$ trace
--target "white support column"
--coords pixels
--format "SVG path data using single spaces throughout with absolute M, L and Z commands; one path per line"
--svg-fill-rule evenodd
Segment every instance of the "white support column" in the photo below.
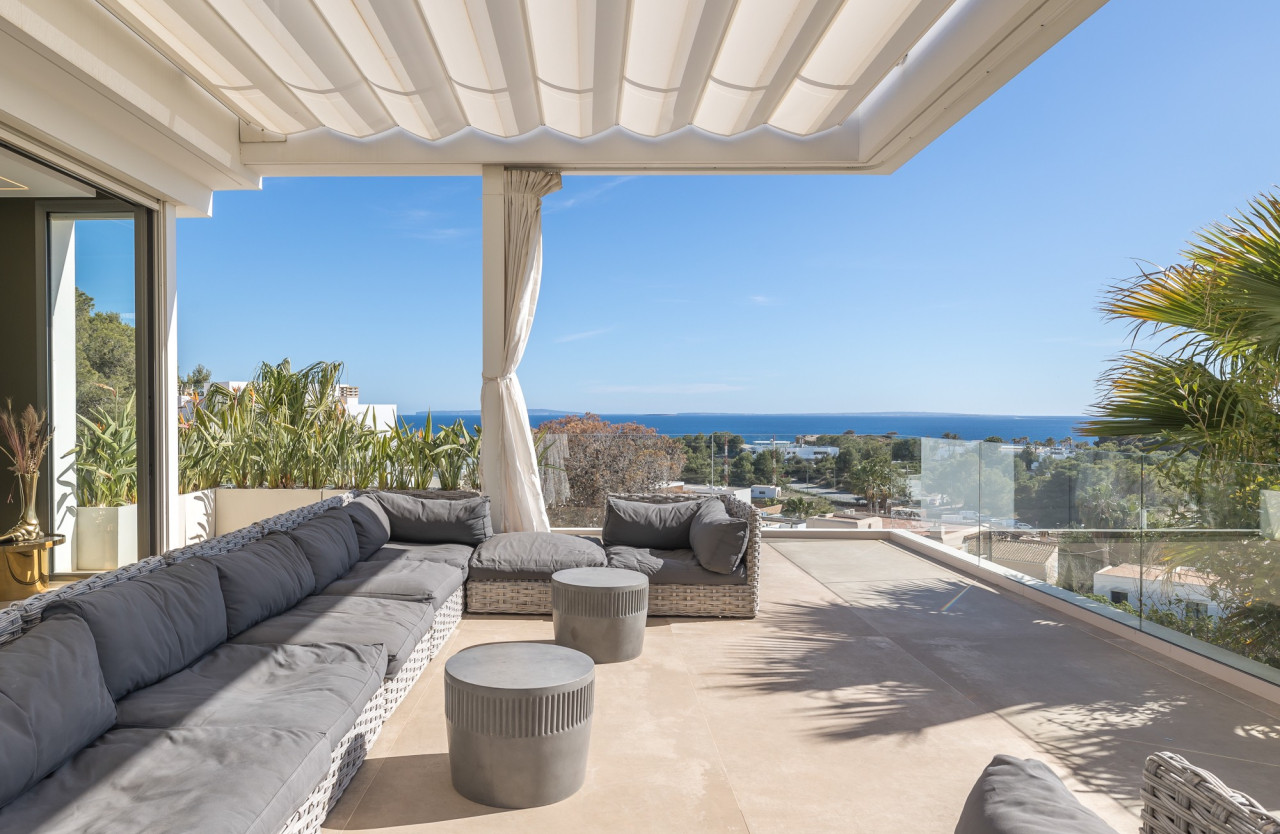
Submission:
M 506 222 L 504 166 L 487 165 L 482 168 L 482 324 L 483 375 L 494 376 L 501 372 L 505 342 L 505 317 L 506 297 L 505 252 Z
M 176 230 L 177 204 L 164 202 L 157 213 L 156 241 L 155 338 L 158 378 L 152 377 L 156 390 L 154 405 L 159 432 L 154 449 L 157 477 L 155 510 L 161 514 L 159 523 L 152 526 L 159 532 L 160 540 L 154 544 L 158 553 L 183 545 L 184 533 L 178 498 L 179 478 L 178 416 L 179 406 L 177 342 L 177 291 Z
M 52 549 L 50 565 L 51 573 L 66 573 L 75 569 L 75 526 L 77 514 L 75 453 L 77 432 L 76 403 L 77 389 L 75 283 L 75 222 L 70 219 L 49 219 L 48 226 L 50 351 L 49 356 L 51 441 L 47 459 L 52 464 L 53 516 L 49 524 L 50 532 L 66 536 L 66 543 Z
M 501 372 L 505 342 L 505 318 L 506 298 L 505 253 L 506 224 L 504 167 L 499 165 L 487 165 L 482 168 L 482 378 L 496 377 Z M 498 484 L 502 477 L 501 450 L 496 443 L 482 441 L 480 466 L 482 485 Z M 501 415 L 485 413 L 484 400 L 481 396 L 482 427 L 495 426 Z

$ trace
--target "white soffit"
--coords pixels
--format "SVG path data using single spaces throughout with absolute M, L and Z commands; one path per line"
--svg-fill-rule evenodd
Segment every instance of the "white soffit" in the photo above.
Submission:
M 1104 0 L 97 0 L 244 121 L 242 162 L 261 172 L 344 170 L 363 164 L 403 173 L 417 165 L 546 164 L 572 169 L 885 169 L 899 165 L 1103 4 Z M 880 117 L 871 146 L 864 139 L 868 114 Z

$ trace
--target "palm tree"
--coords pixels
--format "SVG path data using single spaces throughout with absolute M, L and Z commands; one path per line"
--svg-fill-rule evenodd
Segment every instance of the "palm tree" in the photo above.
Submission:
M 1253 200 L 1241 214 L 1203 229 L 1184 253 L 1185 263 L 1144 273 L 1129 284 L 1112 289 L 1101 309 L 1109 318 L 1130 323 L 1133 336 L 1154 335 L 1163 339 L 1156 351 L 1132 349 L 1123 354 L 1102 380 L 1103 395 L 1083 433 L 1101 437 L 1138 436 L 1196 460 L 1190 484 L 1193 500 L 1203 510 L 1216 492 L 1227 496 L 1230 508 L 1212 515 L 1256 518 L 1259 487 L 1276 487 L 1275 469 L 1236 462 L 1280 463 L 1280 196 L 1266 193 Z M 1232 606 L 1223 621 L 1226 646 L 1280 667 L 1280 560 L 1275 542 L 1248 540 L 1193 548 L 1174 562 L 1188 562 L 1218 577 L 1212 592 L 1229 600 Z
M 1084 424 L 1083 433 L 1099 437 L 1139 436 L 1151 439 L 1154 446 L 1199 453 L 1205 460 L 1275 462 L 1280 459 L 1280 197 L 1262 194 L 1241 215 L 1203 229 L 1184 254 L 1185 263 L 1143 273 L 1132 282 L 1112 289 L 1101 308 L 1108 318 L 1130 323 L 1132 337 L 1150 335 L 1163 337 L 1157 352 L 1134 348 L 1123 354 L 1102 380 L 1103 396 L 1095 408 L 1095 419 Z

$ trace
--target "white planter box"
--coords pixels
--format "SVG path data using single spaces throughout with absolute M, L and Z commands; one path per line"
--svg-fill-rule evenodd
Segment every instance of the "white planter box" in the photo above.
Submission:
M 216 491 L 214 506 L 214 534 L 219 536 L 285 512 L 321 501 L 324 496 L 322 490 L 299 489 L 243 489 L 221 488 Z
M 1280 540 L 1280 491 L 1268 490 L 1260 490 L 1260 529 L 1262 537 L 1273 540 Z
M 82 571 L 105 571 L 136 562 L 138 558 L 138 505 L 128 505 L 121 507 L 106 508 L 100 507 L 79 507 L 76 511 L 74 539 L 75 569 Z
M 178 516 L 179 534 L 178 542 L 173 546 L 180 547 L 207 540 L 215 535 L 215 516 L 216 490 L 211 489 L 179 495 L 175 510 Z

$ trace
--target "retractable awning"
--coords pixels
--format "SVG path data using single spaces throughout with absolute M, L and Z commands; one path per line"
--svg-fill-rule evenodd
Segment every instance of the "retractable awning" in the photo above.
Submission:
M 41 94 L 37 86 L 65 87 L 69 75 L 145 123 L 151 134 L 186 150 L 196 158 L 165 160 L 211 188 L 252 187 L 255 175 L 478 173 L 480 165 L 544 165 L 566 171 L 817 171 L 886 173 L 894 170 L 1101 6 L 1104 0 L 98 0 L 97 4 L 0 0 L 0 33 L 14 44 L 0 43 L 0 80 L 26 69 L 32 89 L 0 89 L 0 124 L 51 122 L 75 97 Z M 108 116 L 86 106 L 72 117 Z

